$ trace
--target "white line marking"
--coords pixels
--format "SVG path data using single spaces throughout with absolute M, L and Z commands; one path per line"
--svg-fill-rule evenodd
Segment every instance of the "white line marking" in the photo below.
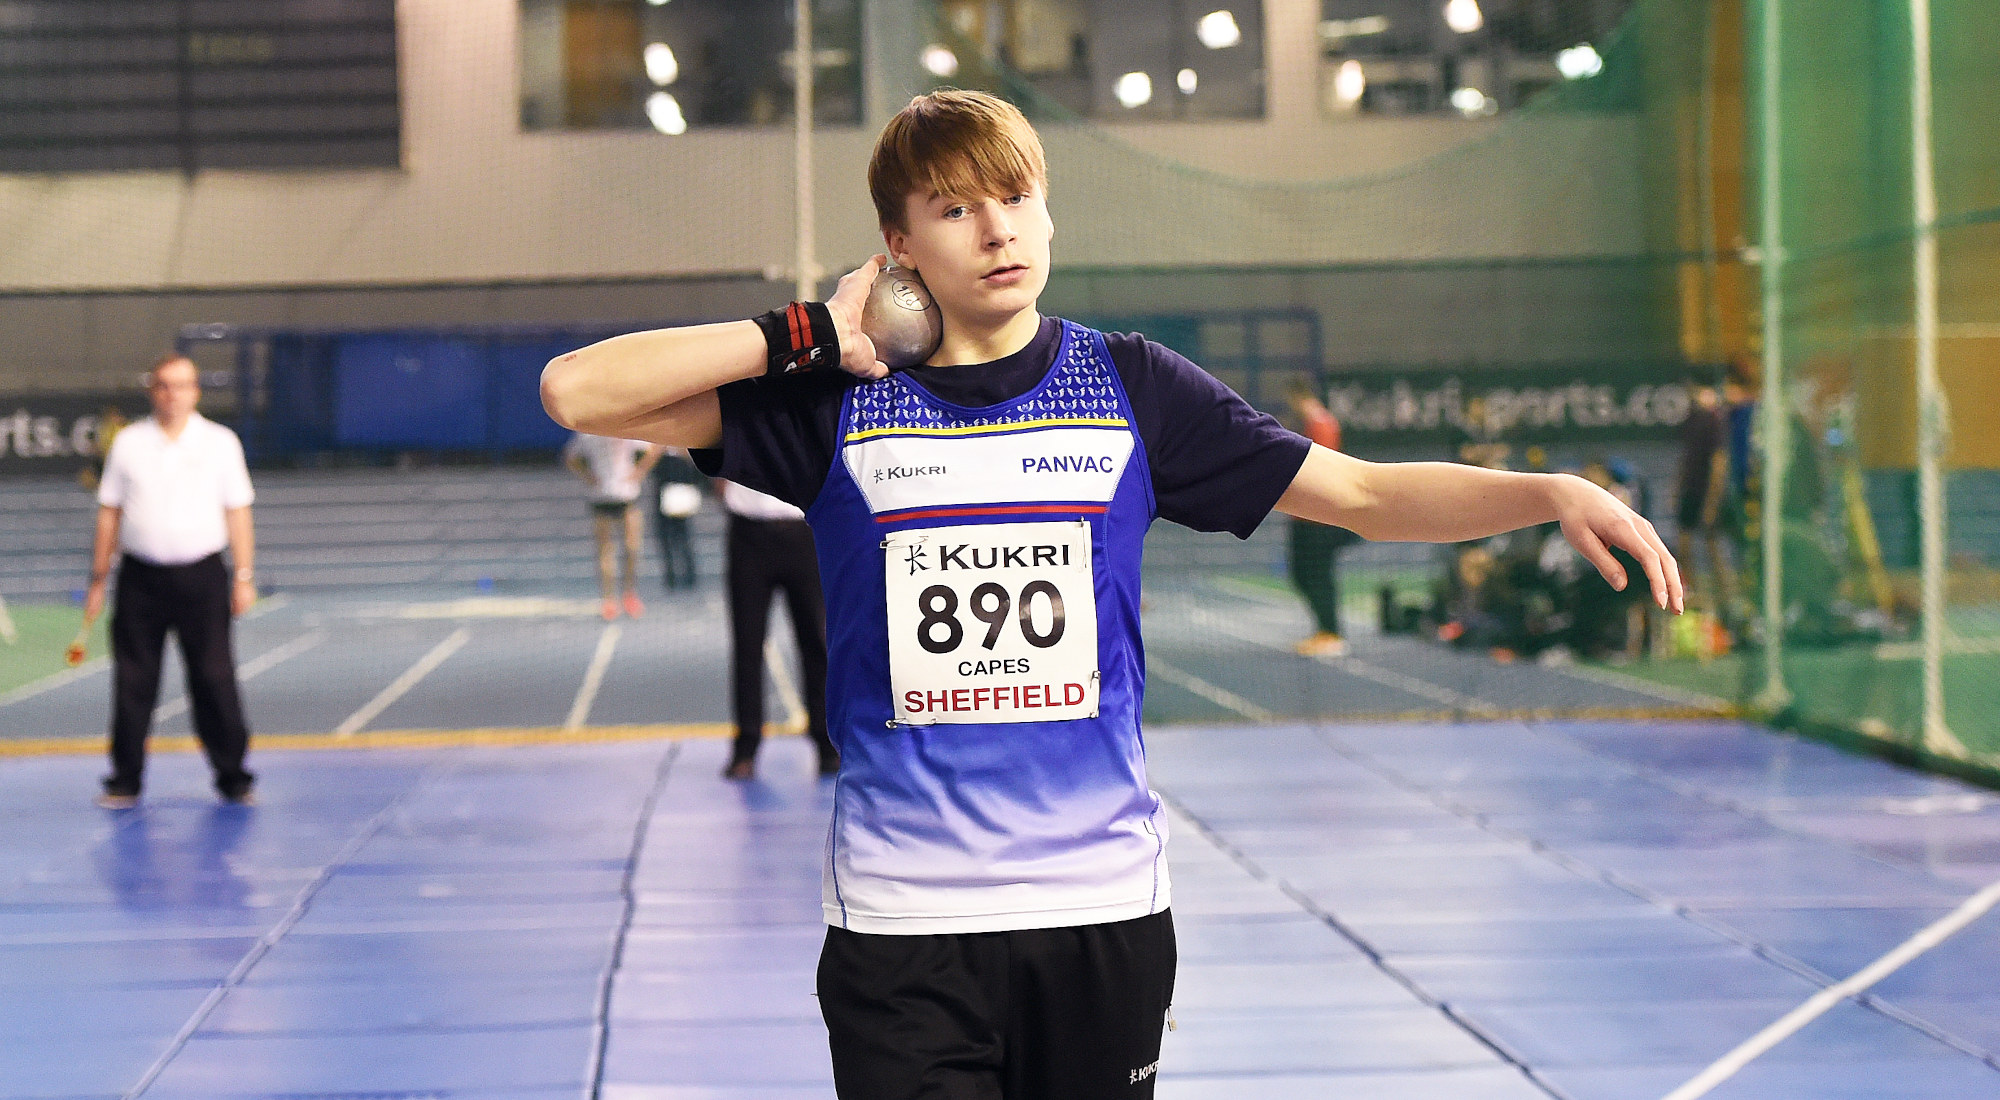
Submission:
M 1212 586 L 1233 597 L 1257 604 L 1265 608 L 1291 612 L 1298 610 L 1298 601 L 1290 596 L 1238 578 L 1224 576 L 1212 578 Z
M 439 666 L 470 639 L 470 630 L 461 627 L 428 652 L 367 704 L 343 721 L 333 732 L 336 737 L 348 737 L 359 731 Z
M 2000 902 L 2000 881 L 1996 881 L 1969 898 L 1950 914 L 1922 930 L 1851 977 L 1826 988 L 1713 1063 L 1702 1072 L 1665 1096 L 1662 1100 L 1691 1100 L 1705 1095 L 1749 1063 L 1849 997 L 1857 995 L 1967 926 Z
M 1614 669 L 1582 665 L 1563 665 L 1550 669 L 1559 673 L 1616 687 L 1639 694 L 1647 694 L 1660 699 L 1696 707 L 1721 710 L 1732 706 L 1726 699 L 1704 693 L 1657 683 Z
M 584 727 L 616 648 L 622 629 L 618 624 L 610 624 L 604 628 L 563 726 L 565 731 L 575 731 Z
M 808 716 L 789 668 L 780 651 L 775 638 L 767 635 L 764 651 L 766 665 L 769 670 L 774 687 L 787 711 L 787 727 L 803 731 L 808 727 Z
M 16 644 L 18 640 L 18 634 L 16 626 L 8 611 L 4 597 L 0 597 L 0 641 L 8 645 Z
M 75 668 L 65 669 L 24 685 L 4 694 L 0 694 L 0 708 L 38 695 L 81 679 L 108 668 L 110 658 L 99 656 Z
M 238 683 L 253 679 L 265 671 L 317 645 L 328 636 L 324 630 L 315 630 L 237 666 Z M 188 696 L 183 694 L 155 708 L 154 721 L 159 722 L 179 715 L 188 710 L 190 703 Z
M 1475 697 L 1436 684 L 1350 657 L 1341 660 L 1338 666 L 1360 677 L 1423 697 L 1468 714 L 1492 717 L 1502 714 L 1501 708 Z
M 61 670 L 0 695 L 0 707 L 13 704 L 74 682 L 108 668 L 110 663 L 108 656 L 99 656 L 75 668 Z M 246 621 L 260 617 L 265 613 L 283 608 L 291 601 L 288 595 L 280 594 L 261 601 L 238 620 Z
M 247 612 L 236 618 L 239 622 L 250 621 L 288 606 L 291 601 L 291 595 L 284 593 L 280 593 L 259 600 Z
M 2000 637 L 1977 637 L 1967 638 L 1949 632 L 1945 638 L 1943 653 L 1948 656 L 1988 656 L 2000 653 Z M 1873 651 L 1877 660 L 1913 661 L 1922 659 L 1922 642 L 1917 642 L 1879 643 Z
M 1154 656 L 1148 656 L 1147 663 L 1149 673 L 1254 721 L 1264 723 L 1276 721 L 1277 715 L 1196 675 L 1176 667 Z
M 1358 676 L 1469 714 L 1498 715 L 1501 709 L 1484 701 L 1418 678 L 1383 668 L 1350 655 L 1324 662 Z M 1290 647 L 1243 631 L 1218 615 L 1209 625 L 1218 632 L 1248 643 L 1276 651 L 1292 653 Z
M 1614 687 L 1674 703 L 1706 709 L 1723 710 L 1730 706 L 1727 699 L 1649 681 L 1631 674 L 1592 666 L 1567 665 L 1547 668 L 1548 671 Z M 1366 678 L 1472 714 L 1498 715 L 1503 709 L 1485 701 L 1351 657 L 1333 662 Z M 1260 610 L 1272 607 L 1271 596 L 1250 583 L 1222 577 L 1212 584 L 1234 597 L 1259 606 Z M 1207 625 L 1235 638 L 1276 651 L 1291 652 L 1288 646 L 1245 632 L 1228 618 L 1216 616 Z M 1993 652 L 2000 652 L 2000 639 L 1994 639 Z

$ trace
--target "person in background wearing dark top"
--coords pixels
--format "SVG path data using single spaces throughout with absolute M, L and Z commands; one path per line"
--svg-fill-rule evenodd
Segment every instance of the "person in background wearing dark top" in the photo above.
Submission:
M 1657 601 L 1678 607 L 1681 589 L 1670 553 L 1644 520 L 1581 478 L 1492 472 L 1444 463 L 1367 464 L 1286 430 L 1183 357 L 1139 335 L 1108 335 L 1037 312 L 1050 270 L 1049 174 L 1039 138 L 1016 108 L 989 94 L 945 89 L 918 97 L 885 126 L 870 161 L 868 180 L 889 257 L 921 275 L 942 314 L 942 341 L 924 364 L 891 373 L 860 324 L 884 255 L 845 276 L 828 302 L 800 302 L 750 320 L 621 335 L 554 360 L 542 375 L 544 404 L 560 424 L 691 447 L 704 469 L 802 507 L 812 527 L 828 602 L 830 732 L 840 751 L 821 896 L 828 929 L 816 984 L 842 1100 L 1145 1100 L 1153 1096 L 1176 962 L 1166 850 L 1167 809 L 1148 784 L 1140 712 L 1144 673 L 1139 616 L 1143 536 L 1155 517 L 1247 538 L 1273 508 L 1378 539 L 1456 541 L 1553 520 L 1618 587 L 1629 580 L 1606 546 L 1633 552 Z
M 1678 558 L 1692 570 L 1690 589 L 1698 603 L 1712 610 L 1728 609 L 1734 602 L 1733 573 L 1723 553 L 1722 506 L 1727 493 L 1730 464 L 1726 450 L 1725 413 L 1714 380 L 1703 378 L 1691 383 L 1691 410 L 1681 426 L 1676 505 Z M 1694 554 L 1698 540 L 1705 553 L 1699 560 Z
M 802 666 L 808 735 L 816 745 L 819 775 L 830 776 L 838 772 L 840 757 L 828 735 L 826 702 L 827 652 L 825 605 L 811 530 L 798 507 L 733 482 L 723 481 L 720 494 L 728 514 L 726 582 L 732 631 L 732 700 L 736 734 L 724 777 L 736 780 L 753 779 L 764 726 L 764 652 L 772 595 L 783 590 Z
M 1337 564 L 1338 553 L 1356 537 L 1347 529 L 1293 516 L 1289 524 L 1289 576 L 1312 612 L 1316 632 L 1296 644 L 1296 652 L 1307 657 L 1341 657 L 1347 652 L 1341 629 Z M 1299 377 L 1287 389 L 1288 402 L 1302 434 L 1314 444 L 1336 451 L 1340 449 L 1340 423 L 1319 399 L 1310 381 Z
M 655 493 L 654 526 L 661 553 L 664 585 L 669 591 L 696 586 L 698 574 L 691 538 L 692 517 L 699 511 L 707 478 L 702 475 L 682 448 L 664 448 L 654 467 Z
M 199 375 L 194 362 L 169 354 L 148 373 L 148 392 L 154 415 L 120 430 L 111 446 L 97 493 L 99 505 L 84 615 L 93 622 L 103 610 L 114 551 L 122 551 L 111 631 L 114 693 L 110 750 L 112 769 L 97 800 L 106 809 L 134 808 L 142 791 L 147 739 L 157 699 L 166 633 L 178 636 L 196 734 L 213 770 L 216 789 L 226 803 L 252 804 L 254 776 L 243 767 L 250 736 L 242 705 L 233 651 L 232 620 L 255 604 L 253 490 L 236 433 L 199 415 Z

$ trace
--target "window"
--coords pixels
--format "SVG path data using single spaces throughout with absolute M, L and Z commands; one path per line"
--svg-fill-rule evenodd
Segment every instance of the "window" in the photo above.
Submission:
M 1632 5 L 1632 0 L 1321 0 L 1321 103 L 1327 114 L 1411 115 L 1445 113 L 1478 118 L 1518 107 L 1546 88 L 1564 80 L 1593 78 L 1604 64 L 1597 51 Z
M 316 0 L 312 4 L 271 0 L 123 0 L 116 4 L 50 0 L 11 0 L 0 8 L 0 171 L 32 172 L 215 167 L 395 166 L 401 162 L 395 0 Z
M 525 0 L 521 4 L 521 119 L 527 130 L 646 129 L 675 135 L 691 128 L 788 125 L 793 115 L 794 0 Z M 813 0 L 814 120 L 819 125 L 858 124 L 861 117 L 860 0 Z
M 937 86 L 980 87 L 1006 94 L 1033 116 L 1079 115 L 1109 121 L 1188 119 L 1251 119 L 1263 117 L 1265 100 L 1263 8 L 1257 0 L 939 0 L 938 40 L 925 45 L 920 63 Z

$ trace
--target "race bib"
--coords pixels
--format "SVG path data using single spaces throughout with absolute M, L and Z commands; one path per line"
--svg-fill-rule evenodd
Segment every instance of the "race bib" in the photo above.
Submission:
M 1098 714 L 1098 646 L 1089 525 L 1081 520 L 942 527 L 896 532 L 884 540 L 890 668 L 896 721 L 913 725 L 1072 720 Z

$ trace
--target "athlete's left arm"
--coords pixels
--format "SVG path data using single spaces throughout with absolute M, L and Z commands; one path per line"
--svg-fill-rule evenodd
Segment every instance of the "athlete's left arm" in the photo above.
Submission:
M 1276 507 L 1298 518 L 1345 527 L 1370 540 L 1452 542 L 1481 538 L 1523 527 L 1559 520 L 1565 536 L 1616 589 L 1623 590 L 1629 578 L 1609 548 L 1624 550 L 1644 568 L 1655 603 L 1678 613 L 1684 608 L 1684 591 L 1677 563 L 1651 523 L 1597 485 L 1573 475 L 1506 472 L 1447 462 L 1370 463 L 1315 444 Z

